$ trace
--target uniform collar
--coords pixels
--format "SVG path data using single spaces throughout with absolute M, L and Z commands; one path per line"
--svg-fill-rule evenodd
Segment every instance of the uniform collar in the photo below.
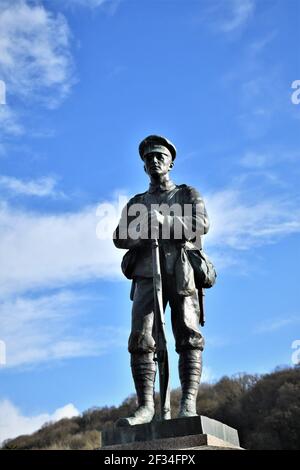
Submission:
M 168 191 L 174 189 L 176 185 L 175 184 L 172 180 L 167 180 L 167 181 L 157 184 L 150 183 L 149 188 L 149 192 L 152 193 L 156 192 L 157 191 Z

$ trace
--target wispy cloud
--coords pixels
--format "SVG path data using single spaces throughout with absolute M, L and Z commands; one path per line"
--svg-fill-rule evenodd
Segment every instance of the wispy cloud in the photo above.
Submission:
M 21 136 L 24 132 L 24 128 L 20 121 L 20 118 L 16 112 L 6 104 L 4 105 L 0 105 L 0 130 L 4 133 L 8 135 L 15 136 Z
M 96 206 L 87 207 L 77 212 L 44 215 L 37 212 L 30 212 L 23 210 L 16 210 L 6 203 L 1 203 L 0 208 L 0 256 L 1 260 L 0 283 L 0 289 L 1 293 L 23 292 L 29 289 L 45 287 L 60 287 L 75 282 L 104 277 L 108 278 L 120 275 L 120 261 L 122 254 L 120 250 L 116 250 L 110 237 L 100 241 L 96 234 L 96 229 L 99 219 L 96 215 Z
M 0 307 L 0 325 L 1 339 L 6 343 L 7 367 L 25 366 L 62 359 L 98 355 L 105 353 L 108 349 L 127 342 L 127 332 L 102 326 L 98 328 L 93 326 L 93 322 L 87 319 L 91 302 L 102 301 L 78 293 L 78 289 L 74 290 L 74 283 L 80 283 L 100 278 L 112 279 L 121 276 L 120 267 L 121 252 L 115 249 L 111 239 L 99 240 L 96 234 L 96 229 L 99 219 L 96 215 L 96 207 L 87 207 L 77 212 L 48 215 L 22 210 L 16 210 L 6 203 L 0 207 L 0 256 L 1 260 L 0 283 L 1 298 Z M 51 288 L 59 289 L 57 293 L 49 292 Z M 69 285 L 69 290 L 61 289 L 65 285 Z M 40 289 L 46 290 L 46 294 L 41 295 Z M 82 327 L 84 323 L 92 325 Z
M 0 175 L 0 190 L 3 189 L 14 195 L 34 196 L 39 197 L 53 197 L 51 198 L 63 197 L 63 193 L 55 189 L 57 182 L 54 178 L 50 177 L 45 177 L 33 180 L 26 181 L 11 177 Z
M 0 79 L 4 82 L 6 89 L 6 105 L 0 106 L 0 130 L 4 133 L 11 135 L 18 136 L 24 132 L 25 123 L 22 121 L 21 110 L 36 103 L 47 108 L 56 108 L 69 94 L 76 80 L 74 63 L 71 48 L 72 44 L 72 34 L 65 16 L 60 12 L 54 12 L 46 7 L 52 4 L 28 0 L 0 0 Z M 57 3 L 60 9 L 68 5 L 79 5 L 93 9 L 102 6 L 109 14 L 113 14 L 120 2 L 119 0 L 67 0 L 63 2 L 52 0 L 53 4 Z
M 106 238 L 98 240 L 96 230 L 99 220 L 95 206 L 84 207 L 81 211 L 52 214 L 42 214 L 38 212 L 17 209 L 4 202 L 0 207 L 0 256 L 1 260 L 0 289 L 2 300 L 0 307 L 0 324 L 1 338 L 7 342 L 7 358 L 9 366 L 30 364 L 62 358 L 102 354 L 115 341 L 125 341 L 123 333 L 112 335 L 110 330 L 77 332 L 71 328 L 74 323 L 74 315 L 82 315 L 85 310 L 80 296 L 71 291 L 61 290 L 68 286 L 73 289 L 73 284 L 102 278 L 113 279 L 121 276 L 120 261 L 124 251 L 115 249 L 111 239 L 112 229 Z M 211 230 L 205 238 L 207 247 L 219 269 L 234 264 L 236 258 L 241 259 L 240 252 L 270 243 L 274 243 L 283 237 L 300 232 L 300 214 L 298 201 L 294 198 L 286 200 L 272 197 L 261 200 L 256 194 L 230 189 L 205 195 L 206 204 L 212 223 Z M 116 209 L 112 214 L 111 226 L 115 227 L 118 204 L 112 199 L 109 203 Z M 39 289 L 51 289 L 60 289 L 59 293 L 40 296 Z M 47 322 L 47 329 L 43 328 Z
M 66 0 L 65 4 L 66 3 L 69 4 L 73 4 L 91 8 L 95 8 L 101 6 L 105 3 L 112 1 L 110 0 Z
M 96 230 L 99 218 L 96 214 L 96 206 L 86 207 L 80 211 L 48 215 L 13 208 L 7 203 L 0 206 L 0 256 L 1 260 L 0 281 L 1 300 L 0 305 L 0 324 L 1 340 L 5 341 L 7 361 L 6 368 L 30 366 L 44 362 L 79 357 L 101 355 L 111 348 L 126 344 L 128 332 L 107 326 L 95 327 L 92 320 L 88 318 L 92 303 L 101 302 L 98 298 L 93 300 L 90 295 L 86 296 L 80 295 L 73 285 L 99 278 L 113 279 L 121 276 L 120 261 L 123 253 L 115 249 L 111 239 L 112 229 L 108 240 L 98 240 Z M 38 186 L 16 186 L 18 190 L 41 194 Z M 48 184 L 48 192 L 53 191 L 53 185 Z M 57 293 L 49 292 L 51 288 L 59 289 Z M 69 290 L 61 289 L 65 285 L 69 285 Z M 46 294 L 41 295 L 40 289 L 46 290 Z
M 208 21 L 211 29 L 217 32 L 227 34 L 232 33 L 244 27 L 254 15 L 255 9 L 255 0 L 229 0 L 225 1 L 219 0 L 215 0 L 212 2 L 208 2 L 209 6 L 206 12 L 206 21 Z
M 5 83 L 6 91 L 6 104 L 0 106 L 0 130 L 2 135 L 19 136 L 24 133 L 26 125 L 24 117 L 24 111 L 30 104 L 31 110 L 33 105 L 37 103 L 48 108 L 56 108 L 69 93 L 75 81 L 73 61 L 71 51 L 71 33 L 65 17 L 60 13 L 56 14 L 50 11 L 40 2 L 34 2 L 27 0 L 0 0 L 0 79 Z
M 97 9 L 97 8 L 101 7 L 107 12 L 112 15 L 115 13 L 118 7 L 122 0 L 64 0 L 63 5 L 59 5 L 64 8 L 73 7 L 83 7 L 88 8 L 91 10 Z M 59 4 L 62 2 L 59 0 L 50 0 L 54 3 Z
M 277 30 L 273 30 L 271 31 L 260 38 L 256 40 L 249 44 L 249 51 L 252 56 L 252 58 L 256 58 L 258 54 L 260 54 L 264 51 L 266 50 L 267 46 L 269 46 L 273 41 L 277 35 Z
M 20 195 L 28 196 L 47 197 L 54 197 L 54 198 L 63 196 L 63 193 L 59 191 L 56 191 L 55 187 L 57 183 L 55 179 L 51 177 L 37 178 L 39 179 L 25 181 L 20 179 L 9 176 L 0 175 L 0 190 L 3 189 L 8 191 L 13 194 Z
M 0 324 L 1 340 L 5 342 L 6 348 L 6 363 L 5 367 L 9 368 L 37 364 L 50 361 L 77 357 L 96 356 L 103 354 L 113 347 L 126 344 L 127 332 L 105 326 L 95 327 L 89 316 L 89 304 L 90 300 L 101 303 L 101 299 L 93 299 L 89 296 L 70 290 L 62 290 L 57 293 L 33 297 L 29 296 L 17 296 L 0 301 Z
M 272 160 L 273 160 L 271 156 L 269 154 L 250 151 L 245 153 L 243 157 L 241 158 L 240 163 L 243 166 L 247 168 L 251 168 L 258 169 L 264 168 L 269 165 Z
M 257 152 L 259 151 L 253 151 L 251 150 L 246 152 L 239 161 L 240 165 L 246 168 L 250 169 L 259 170 L 275 166 L 282 163 L 287 164 L 292 164 L 296 163 L 300 161 L 300 151 L 288 151 L 276 148 L 272 150 Z
M 46 413 L 34 416 L 24 416 L 18 408 L 9 400 L 4 399 L 0 401 L 0 445 L 4 440 L 16 437 L 20 435 L 30 434 L 41 428 L 41 426 L 47 422 L 55 422 L 65 418 L 71 418 L 79 415 L 79 412 L 72 403 L 66 405 L 54 411 L 52 414 Z
M 255 331 L 257 333 L 262 333 L 273 332 L 279 330 L 280 330 L 285 327 L 292 325 L 299 325 L 300 323 L 300 315 L 294 315 L 288 316 L 284 315 L 280 318 L 272 318 L 268 320 L 265 320 L 265 322 L 258 326 Z
M 254 0 L 232 0 L 225 3 L 230 4 L 229 9 L 227 17 L 223 21 L 219 23 L 220 28 L 224 33 L 230 32 L 244 25 L 252 16 L 254 12 L 255 6 Z
M 49 11 L 40 3 L 35 3 L 24 0 L 3 0 L 0 5 L 0 75 L 6 84 L 8 103 L 10 95 L 14 95 L 25 100 L 34 100 L 38 99 L 48 106 L 53 106 L 59 103 L 69 92 L 73 82 L 73 70 L 70 49 L 70 31 L 65 17 L 61 14 L 55 14 Z
M 0 253 L 1 257 L 0 288 L 1 295 L 48 287 L 60 288 L 74 283 L 103 277 L 108 279 L 120 276 L 120 261 L 124 251 L 115 249 L 111 237 L 117 222 L 118 205 L 115 200 L 106 201 L 113 210 L 106 236 L 98 240 L 96 230 L 100 219 L 95 206 L 84 207 L 80 211 L 52 214 L 42 214 L 38 212 L 18 209 L 7 203 L 0 205 Z M 222 251 L 222 257 L 225 266 L 232 263 L 232 251 L 250 250 L 255 247 L 276 242 L 282 238 L 300 232 L 300 213 L 298 197 L 272 196 L 261 198 L 258 194 L 240 189 L 227 189 L 204 195 L 212 224 L 209 232 L 205 239 L 205 246 L 216 252 Z M 17 180 L 4 179 L 1 183 L 19 192 L 40 195 L 50 195 L 54 190 L 54 183 L 51 179 L 45 186 L 42 181 L 25 184 Z
M 289 103 L 287 95 L 287 88 L 282 77 L 282 71 L 277 64 L 268 65 L 267 68 L 268 73 L 266 75 L 266 63 L 261 59 L 254 57 L 250 53 L 246 53 L 247 62 L 240 66 L 235 81 L 239 91 L 239 105 L 240 111 L 237 115 L 237 121 L 249 136 L 255 138 L 265 134 L 272 124 L 274 116 L 288 111 Z
M 291 109 L 286 80 L 283 76 L 282 64 L 277 62 L 272 59 L 274 51 L 279 46 L 272 44 L 276 38 L 278 33 L 275 29 L 267 29 L 260 37 L 247 41 L 247 44 L 241 46 L 242 54 L 238 59 L 232 68 L 231 66 L 222 78 L 222 85 L 229 91 L 233 93 L 238 97 L 236 118 L 238 123 L 247 135 L 252 138 L 256 138 L 262 136 L 270 129 L 274 117 L 283 116 L 287 113 L 291 114 Z
M 295 200 L 274 198 L 265 199 L 261 201 L 257 201 L 255 196 L 249 199 L 249 195 L 244 194 L 240 191 L 236 190 L 224 190 L 207 196 L 207 207 L 212 221 L 212 226 L 210 231 L 206 237 L 207 245 L 213 248 L 228 248 L 238 250 L 242 250 L 249 249 L 253 247 L 276 242 L 281 237 L 287 236 L 294 233 L 300 233 L 300 217 L 299 202 Z

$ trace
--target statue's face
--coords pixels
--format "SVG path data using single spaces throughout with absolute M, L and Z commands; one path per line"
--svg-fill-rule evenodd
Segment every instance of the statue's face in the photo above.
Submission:
M 172 157 L 158 152 L 151 152 L 144 157 L 144 161 L 146 172 L 151 176 L 158 176 L 167 174 L 170 169 L 172 165 Z

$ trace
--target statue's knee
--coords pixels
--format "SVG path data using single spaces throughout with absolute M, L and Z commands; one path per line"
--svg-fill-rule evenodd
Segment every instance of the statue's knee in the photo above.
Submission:
M 176 338 L 176 352 L 179 353 L 185 351 L 198 349 L 197 350 L 203 351 L 204 349 L 205 341 L 203 336 L 199 333 L 193 332 L 193 333 L 188 335 L 184 337 Z
M 155 342 L 153 337 L 149 334 L 145 333 L 141 331 L 135 331 L 133 332 L 132 332 L 129 338 L 128 347 L 128 351 L 131 353 L 150 353 L 155 351 Z

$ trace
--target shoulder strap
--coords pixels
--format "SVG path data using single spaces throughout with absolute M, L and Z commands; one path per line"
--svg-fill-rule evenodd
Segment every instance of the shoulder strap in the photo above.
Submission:
M 166 198 L 166 202 L 169 202 L 178 191 L 179 191 L 180 187 L 176 187 L 168 193 Z

